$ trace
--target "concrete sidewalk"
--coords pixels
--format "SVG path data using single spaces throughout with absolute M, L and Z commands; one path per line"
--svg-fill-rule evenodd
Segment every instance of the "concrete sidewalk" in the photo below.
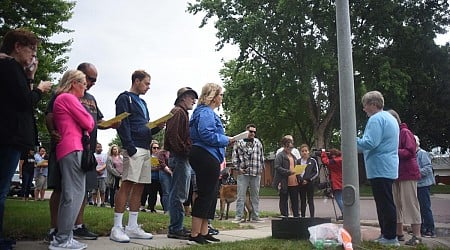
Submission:
M 187 241 L 182 240 L 170 239 L 164 234 L 156 234 L 152 240 L 133 240 L 129 243 L 119 243 L 111 241 L 108 237 L 99 237 L 98 240 L 86 241 L 82 241 L 88 245 L 88 249 L 103 250 L 118 249 L 116 250 L 135 249 L 143 249 L 150 248 L 154 249 L 169 248 L 179 248 L 188 247 Z M 252 239 L 256 239 L 270 237 L 272 236 L 271 222 L 271 218 L 265 218 L 264 223 L 243 223 L 244 226 L 250 225 L 253 229 L 240 229 L 236 230 L 220 231 L 220 234 L 215 237 L 219 238 L 222 242 L 228 242 Z M 361 234 L 363 241 L 369 241 L 377 238 L 380 234 L 379 228 L 375 226 L 378 222 L 374 221 L 361 221 Z M 31 249 L 36 250 L 43 250 L 48 249 L 48 243 L 41 241 L 18 241 L 15 250 L 27 250 Z M 450 237 L 429 238 L 422 238 L 424 244 L 431 249 L 439 247 L 444 248 L 450 248 Z M 412 236 L 406 235 L 406 241 Z M 436 225 L 440 228 L 444 225 Z M 402 246 L 405 243 L 401 242 Z
M 431 249 L 438 247 L 445 249 L 450 249 L 450 209 L 448 209 L 450 204 L 450 194 L 437 194 L 432 196 L 432 205 L 436 228 L 437 238 L 422 238 L 423 242 Z M 88 244 L 88 249 L 97 249 L 101 250 L 112 249 L 129 249 L 162 248 L 180 248 L 188 246 L 186 241 L 171 239 L 167 238 L 166 234 L 156 234 L 152 240 L 133 240 L 129 243 L 117 243 L 112 241 L 107 237 L 101 237 L 97 240 L 83 242 Z M 228 231 L 221 230 L 217 237 L 223 242 L 242 240 L 263 238 L 272 236 L 271 222 L 271 218 L 265 218 L 265 223 L 242 223 L 247 227 L 249 224 L 253 229 L 228 230 Z M 372 197 L 362 197 L 360 200 L 361 235 L 363 241 L 369 241 L 377 238 L 380 234 L 380 230 L 378 226 L 375 204 Z M 334 218 L 335 216 L 332 201 L 315 197 L 316 217 L 326 218 L 327 217 Z M 48 249 L 48 243 L 41 241 L 18 241 L 15 250 L 26 250 L 30 249 L 37 250 L 41 250 Z M 279 212 L 278 203 L 278 197 L 262 198 L 260 201 L 260 210 L 264 211 Z M 235 207 L 235 202 L 230 207 L 230 211 L 234 211 Z M 410 236 L 405 233 L 406 240 L 409 240 Z M 402 246 L 405 242 L 400 242 Z

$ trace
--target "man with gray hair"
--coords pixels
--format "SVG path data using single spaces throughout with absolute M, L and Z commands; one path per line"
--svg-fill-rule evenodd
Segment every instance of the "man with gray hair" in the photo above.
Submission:
M 191 167 L 188 160 L 188 155 L 192 146 L 189 130 L 189 121 L 188 110 L 192 110 L 198 98 L 198 94 L 190 87 L 183 87 L 177 91 L 177 97 L 174 104 L 175 106 L 171 111 L 173 117 L 167 121 L 166 128 L 164 147 L 170 154 L 168 164 L 172 171 L 172 179 L 171 188 L 169 194 L 169 208 L 170 222 L 167 237 L 172 238 L 185 240 L 189 239 L 190 232 L 183 227 L 184 213 L 184 209 L 183 204 L 188 198 L 191 177 Z

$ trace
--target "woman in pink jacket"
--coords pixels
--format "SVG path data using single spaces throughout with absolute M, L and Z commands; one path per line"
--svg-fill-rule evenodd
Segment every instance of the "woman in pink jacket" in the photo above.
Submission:
M 410 245 L 414 246 L 422 242 L 420 235 L 421 220 L 420 207 L 417 195 L 417 183 L 420 178 L 420 172 L 416 157 L 416 142 L 413 134 L 409 129 L 406 123 L 402 123 L 397 112 L 393 110 L 387 110 L 397 119 L 400 129 L 399 146 L 398 150 L 399 160 L 399 167 L 398 178 L 394 183 L 392 188 L 394 200 L 397 211 L 397 237 L 399 241 L 404 241 L 403 224 L 411 224 L 413 235 L 411 239 L 405 242 L 405 245 Z
M 62 189 L 58 215 L 58 231 L 55 238 L 50 244 L 49 249 L 83 249 L 88 246 L 73 239 L 73 227 L 84 197 L 85 187 L 85 182 L 86 174 L 81 168 L 81 157 L 83 148 L 81 139 L 83 131 L 91 132 L 94 127 L 94 121 L 90 113 L 80 104 L 80 99 L 86 90 L 86 78 L 85 74 L 78 70 L 69 70 L 64 74 L 56 91 L 57 96 L 55 100 L 53 109 L 55 126 L 62 138 L 57 145 L 56 150 L 56 155 L 62 179 L 61 181 Z

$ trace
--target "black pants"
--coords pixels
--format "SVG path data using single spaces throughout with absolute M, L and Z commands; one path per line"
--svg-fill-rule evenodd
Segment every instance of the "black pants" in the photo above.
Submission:
M 396 236 L 396 230 L 397 222 L 396 211 L 396 207 L 393 198 L 392 189 L 392 185 L 394 180 L 385 178 L 374 178 L 370 179 L 373 195 L 376 205 L 377 212 L 381 233 L 385 239 L 394 239 Z
M 313 218 L 314 216 L 315 211 L 314 204 L 314 187 L 313 183 L 309 182 L 308 184 L 300 186 L 299 188 L 301 205 L 301 217 L 305 217 L 306 211 L 306 202 L 307 202 L 309 207 L 310 217 Z
M 287 192 L 288 193 L 284 193 L 280 192 L 279 196 L 280 196 L 279 206 L 281 215 L 283 216 L 287 216 L 289 215 L 288 211 L 288 198 L 290 198 L 292 206 L 293 216 L 295 217 L 299 217 L 299 187 L 297 186 L 289 186 Z
M 204 219 L 214 219 L 215 211 L 216 210 L 218 181 L 220 170 L 220 162 L 207 151 L 200 147 L 193 146 L 190 152 L 189 162 L 196 175 L 197 193 L 198 195 L 192 207 L 192 216 Z

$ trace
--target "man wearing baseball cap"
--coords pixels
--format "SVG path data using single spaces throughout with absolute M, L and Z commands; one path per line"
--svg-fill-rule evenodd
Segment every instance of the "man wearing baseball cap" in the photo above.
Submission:
M 198 98 L 198 94 L 190 87 L 184 87 L 178 90 L 176 99 L 174 104 L 175 106 L 171 111 L 173 117 L 167 121 L 165 134 L 164 147 L 170 154 L 168 164 L 172 171 L 172 182 L 169 194 L 169 205 L 170 223 L 167 237 L 185 240 L 188 240 L 190 232 L 183 227 L 184 211 L 183 202 L 187 200 L 189 191 L 191 167 L 188 160 L 188 155 L 192 145 L 189 132 L 189 121 L 188 110 L 192 110 Z

